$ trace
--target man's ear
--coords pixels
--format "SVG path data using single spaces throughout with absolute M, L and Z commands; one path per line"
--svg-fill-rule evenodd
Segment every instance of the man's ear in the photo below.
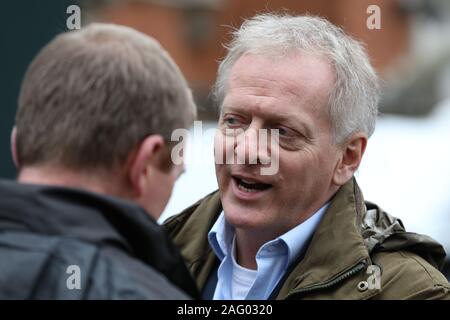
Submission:
M 10 139 L 11 151 L 14 164 L 17 170 L 21 169 L 20 168 L 20 165 L 17 150 L 17 129 L 15 125 L 12 130 Z
M 150 170 L 158 170 L 161 162 L 161 157 L 164 152 L 164 147 L 165 143 L 163 137 L 160 135 L 150 135 L 143 140 L 137 148 L 129 166 L 128 176 L 131 183 L 132 189 L 135 196 L 140 196 L 149 180 L 147 178 Z
M 358 168 L 360 164 L 367 145 L 367 138 L 365 134 L 361 133 L 357 133 L 352 136 L 347 142 L 342 145 L 342 153 L 341 157 L 338 162 L 334 172 L 333 179 L 334 184 L 340 186 L 344 184 L 351 179 L 355 172 Z

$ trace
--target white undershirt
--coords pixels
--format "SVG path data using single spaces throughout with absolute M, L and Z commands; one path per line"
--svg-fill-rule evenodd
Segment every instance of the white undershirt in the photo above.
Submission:
M 255 281 L 257 274 L 257 270 L 248 269 L 241 266 L 236 262 L 235 255 L 235 240 L 233 240 L 232 257 L 233 264 L 232 273 L 231 296 L 231 300 L 244 300 L 246 297 L 250 289 Z

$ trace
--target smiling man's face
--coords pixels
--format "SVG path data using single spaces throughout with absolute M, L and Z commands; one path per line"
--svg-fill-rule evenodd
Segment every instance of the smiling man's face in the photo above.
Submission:
M 259 142 L 248 134 L 263 129 L 279 129 L 279 170 L 273 175 L 261 175 L 261 164 L 216 164 L 216 171 L 224 213 L 228 222 L 238 230 L 251 230 L 265 236 L 276 237 L 301 223 L 322 206 L 334 193 L 338 188 L 333 182 L 333 175 L 341 152 L 333 142 L 331 123 L 326 110 L 329 96 L 334 84 L 334 72 L 326 59 L 319 56 L 303 53 L 295 53 L 283 58 L 251 54 L 245 54 L 235 63 L 230 72 L 215 141 L 216 152 L 219 147 L 224 155 L 255 149 L 250 146 Z M 246 138 L 231 137 L 232 143 L 223 143 L 230 140 L 230 129 L 239 129 Z

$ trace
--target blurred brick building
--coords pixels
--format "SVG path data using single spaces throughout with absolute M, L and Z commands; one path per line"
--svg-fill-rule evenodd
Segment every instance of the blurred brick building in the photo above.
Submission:
M 135 0 L 123 1 L 104 0 L 91 9 L 90 14 L 93 20 L 116 23 L 131 26 L 158 39 L 174 58 L 185 75 L 194 91 L 200 110 L 200 118 L 214 117 L 208 95 L 216 77 L 217 63 L 225 54 L 223 44 L 228 41 L 231 27 L 238 27 L 244 19 L 260 12 L 275 11 L 283 11 L 293 14 L 306 14 L 319 15 L 326 18 L 366 44 L 373 64 L 381 74 L 404 53 L 408 46 L 408 25 L 407 16 L 400 8 L 398 0 L 266 0 Z M 366 23 L 368 17 L 367 8 L 374 4 L 381 8 L 381 29 L 369 30 Z

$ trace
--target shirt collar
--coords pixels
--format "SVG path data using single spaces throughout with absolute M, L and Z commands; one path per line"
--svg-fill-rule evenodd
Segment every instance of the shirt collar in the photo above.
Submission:
M 234 236 L 234 229 L 231 225 L 227 223 L 225 219 L 224 212 L 222 211 L 218 218 L 212 227 L 208 234 L 208 240 L 211 246 L 217 257 L 221 260 L 226 256 L 228 252 L 231 252 L 232 247 L 232 243 Z
M 288 264 L 290 264 L 297 258 L 299 254 L 305 250 L 309 241 L 320 222 L 330 203 L 329 202 L 324 205 L 310 217 L 302 223 L 275 239 L 270 241 L 261 247 L 263 248 L 268 244 L 274 242 L 280 242 L 284 243 L 288 250 L 287 251 Z M 226 221 L 223 210 L 208 234 L 208 240 L 217 257 L 221 260 L 227 255 L 231 253 L 234 235 L 234 228 Z

